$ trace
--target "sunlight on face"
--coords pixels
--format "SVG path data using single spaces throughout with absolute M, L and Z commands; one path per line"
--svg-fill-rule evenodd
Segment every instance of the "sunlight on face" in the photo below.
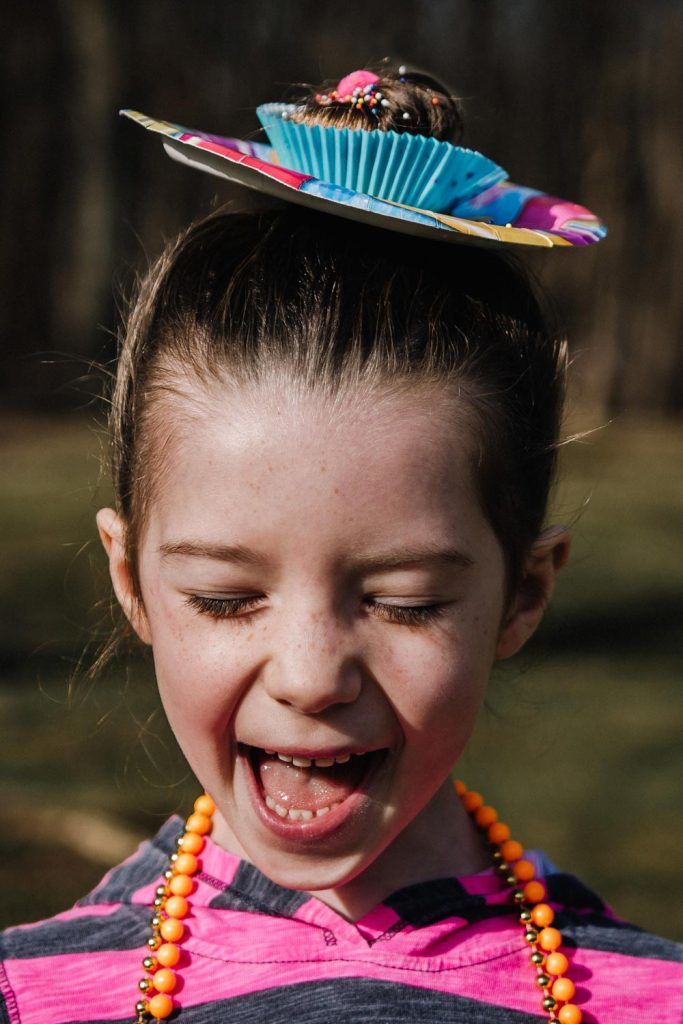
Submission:
M 372 400 L 351 395 L 332 406 L 324 397 L 292 391 L 274 396 L 273 388 L 217 388 L 208 400 L 168 410 L 167 427 L 174 438 L 141 542 L 139 572 L 160 693 L 172 727 L 193 770 L 218 804 L 215 838 L 284 885 L 315 890 L 344 884 L 397 843 L 417 852 L 440 822 L 429 809 L 469 738 L 486 688 L 503 612 L 504 566 L 502 551 L 475 498 L 468 433 L 445 391 L 414 388 L 409 394 L 376 394 Z M 264 777 L 281 779 L 284 768 L 264 750 L 325 759 L 373 751 L 370 770 L 339 766 L 320 772 L 319 788 L 297 781 L 296 793 L 311 792 L 314 805 L 332 788 L 356 787 L 352 798 L 309 822 L 284 820 L 263 803 L 258 768 L 269 755 Z

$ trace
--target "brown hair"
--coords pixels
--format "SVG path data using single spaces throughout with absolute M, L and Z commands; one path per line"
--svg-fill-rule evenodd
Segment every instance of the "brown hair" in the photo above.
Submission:
M 371 109 L 366 104 L 359 106 L 339 101 L 322 104 L 316 97 L 329 94 L 337 85 L 329 82 L 321 86 L 307 87 L 294 99 L 300 109 L 290 114 L 291 120 L 301 123 L 355 129 L 389 131 L 430 136 L 457 145 L 462 140 L 463 126 L 460 103 L 440 81 L 423 72 L 378 67 L 375 72 L 380 77 L 377 87 L 387 104 L 379 104 Z
M 333 394 L 348 386 L 410 386 L 424 381 L 454 387 L 470 420 L 476 449 L 474 472 L 481 504 L 505 554 L 510 595 L 518 587 L 527 550 L 542 527 L 554 467 L 563 396 L 566 358 L 564 341 L 552 330 L 527 273 L 516 262 L 487 250 L 417 238 L 291 207 L 264 213 L 217 212 L 189 228 L 163 253 L 144 278 L 123 334 L 110 419 L 116 500 L 126 526 L 127 555 L 139 597 L 137 551 L 155 480 L 162 470 L 163 454 L 159 440 L 167 395 L 182 386 L 182 379 L 256 381 L 274 376 Z

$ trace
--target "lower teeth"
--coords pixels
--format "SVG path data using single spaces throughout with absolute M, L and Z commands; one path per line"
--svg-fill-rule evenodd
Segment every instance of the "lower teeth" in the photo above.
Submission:
M 335 807 L 339 806 L 339 802 L 335 802 L 328 806 L 319 808 L 315 810 L 307 809 L 298 809 L 294 808 L 288 809 L 278 804 L 269 795 L 265 795 L 265 802 L 269 809 L 273 810 L 279 817 L 297 821 L 302 820 L 308 821 L 315 817 L 321 817 Z

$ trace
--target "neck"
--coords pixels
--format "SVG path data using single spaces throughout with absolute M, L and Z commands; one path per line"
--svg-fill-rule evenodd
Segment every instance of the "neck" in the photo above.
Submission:
M 356 921 L 392 893 L 407 886 L 434 879 L 476 873 L 490 866 L 479 836 L 448 779 L 427 806 L 410 824 L 365 870 L 345 884 L 333 889 L 314 891 L 314 895 L 348 920 Z

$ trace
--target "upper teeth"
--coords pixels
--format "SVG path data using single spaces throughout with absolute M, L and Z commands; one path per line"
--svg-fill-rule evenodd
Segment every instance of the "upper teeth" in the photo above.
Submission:
M 276 755 L 282 762 L 289 763 L 296 767 L 309 767 L 312 765 L 319 767 L 329 767 L 336 763 L 342 764 L 348 762 L 351 756 L 348 752 L 334 757 L 326 757 L 311 759 L 306 757 L 280 753 L 272 750 L 265 750 L 268 755 Z

